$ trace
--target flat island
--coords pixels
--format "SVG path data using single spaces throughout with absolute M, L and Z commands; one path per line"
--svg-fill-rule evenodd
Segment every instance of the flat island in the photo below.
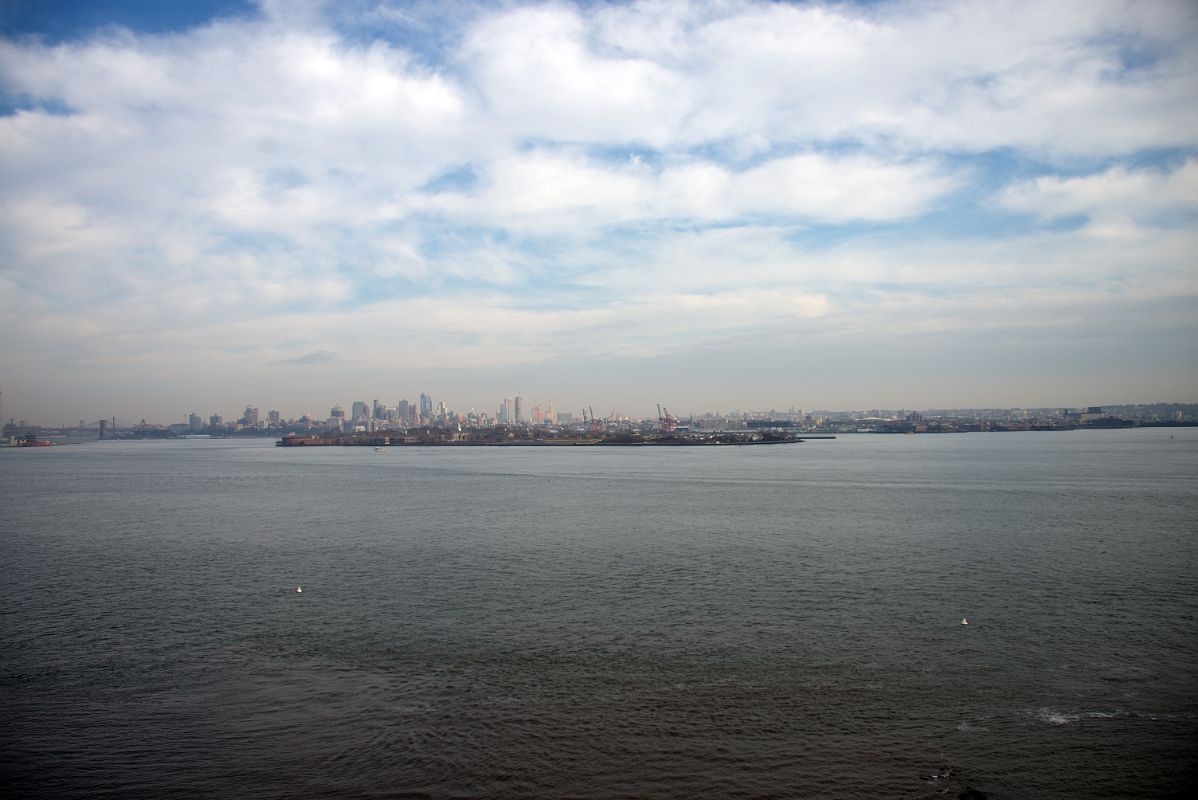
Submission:
M 730 446 L 781 444 L 801 442 L 801 438 L 789 432 L 772 430 L 740 432 L 668 432 L 664 433 L 551 431 L 531 428 L 500 427 L 458 430 L 439 428 L 421 428 L 402 431 L 383 431 L 350 433 L 288 434 L 276 443 L 283 447 L 333 446 L 372 446 L 378 448 L 403 446 Z

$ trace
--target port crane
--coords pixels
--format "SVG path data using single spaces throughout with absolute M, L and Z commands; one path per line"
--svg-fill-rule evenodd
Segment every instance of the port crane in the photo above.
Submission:
M 603 432 L 603 422 L 596 417 L 593 411 L 593 407 L 589 407 L 583 411 L 584 424 L 588 433 L 599 435 Z M 589 423 L 588 420 L 588 410 L 589 412 Z
M 589 410 L 591 410 L 591 431 L 596 437 L 603 433 L 603 420 L 595 418 L 595 413 L 594 406 L 588 406 Z
M 662 433 L 670 433 L 675 431 L 678 426 L 678 419 L 674 417 L 669 413 L 668 408 L 664 408 L 659 404 L 657 405 L 658 413 L 658 430 Z

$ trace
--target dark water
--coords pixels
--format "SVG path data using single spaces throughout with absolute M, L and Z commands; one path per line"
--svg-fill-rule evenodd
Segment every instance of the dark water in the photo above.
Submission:
M 0 453 L 0 699 L 0 791 L 6 797 L 577 797 L 955 797 L 968 784 L 995 798 L 1176 797 L 1198 780 L 1198 429 L 896 437 L 865 436 L 766 448 L 630 449 L 278 449 L 265 442 L 108 443 Z

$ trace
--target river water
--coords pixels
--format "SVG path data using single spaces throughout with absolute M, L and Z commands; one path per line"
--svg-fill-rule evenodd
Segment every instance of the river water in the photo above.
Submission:
M 955 797 L 969 785 L 992 798 L 1170 797 L 1198 783 L 1198 429 L 843 437 L 834 441 L 738 448 L 282 449 L 267 441 L 112 442 L 0 452 L 0 791 L 5 797 L 272 798 L 346 797 L 513 798 Z

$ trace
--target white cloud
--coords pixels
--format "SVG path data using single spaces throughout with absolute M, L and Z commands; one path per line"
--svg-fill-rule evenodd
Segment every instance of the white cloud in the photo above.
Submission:
M 619 140 L 653 142 L 659 131 L 671 130 L 677 143 L 756 139 L 777 143 L 849 139 L 919 150 L 933 146 L 969 151 L 1015 146 L 1054 156 L 1119 152 L 1160 145 L 1189 146 L 1198 131 L 1198 91 L 1194 77 L 1198 62 L 1190 45 L 1198 28 L 1194 6 L 1179 2 L 1130 5 L 1119 3 L 893 3 L 864 7 L 740 2 L 724 4 L 635 4 L 601 9 L 589 30 L 579 21 L 559 34 L 577 48 L 590 43 L 592 56 L 613 63 L 649 61 L 678 76 L 678 83 L 639 81 L 642 93 L 658 92 L 652 113 L 620 128 Z M 545 80 L 530 67 L 520 75 L 532 107 L 525 109 L 533 119 L 558 102 L 554 91 L 542 91 Z M 620 116 L 620 107 L 585 94 L 585 81 L 577 81 L 578 96 L 591 101 L 590 114 Z M 1152 53 L 1147 62 L 1124 66 L 1125 51 Z
M 518 138 L 527 136 L 568 141 L 641 141 L 657 147 L 671 147 L 678 122 L 689 112 L 690 83 L 685 74 L 656 62 L 653 58 L 594 52 L 589 24 L 577 10 L 560 4 L 513 8 L 488 17 L 471 29 L 458 56 L 470 80 L 476 85 L 489 122 L 500 134 Z
M 1198 161 L 1191 159 L 1171 171 L 1155 169 L 1132 169 L 1119 165 L 1093 175 L 1066 178 L 1050 175 L 1009 186 L 998 197 L 999 204 L 1009 210 L 1033 214 L 1047 220 L 1075 216 L 1089 217 L 1091 231 L 1107 237 L 1117 230 L 1131 236 L 1158 219 L 1176 225 L 1183 214 L 1189 221 L 1198 210 Z
M 0 309 L 6 370 L 60 353 L 105 354 L 161 367 L 185 352 L 200 386 L 224 366 L 249 381 L 264 363 L 333 353 L 321 368 L 350 370 L 373 359 L 412 368 L 558 362 L 566 357 L 677 352 L 704 342 L 832 336 L 874 341 L 888 330 L 959 332 L 1052 326 L 1062 334 L 1133 305 L 1183 327 L 1168 301 L 1195 295 L 1192 218 L 1198 207 L 1198 11 L 1185 2 L 783 4 L 735 0 L 716 3 L 518 3 L 453 12 L 413 6 L 368 9 L 266 2 L 260 19 L 228 19 L 166 36 L 114 31 L 56 45 L 0 38 L 0 87 L 24 109 L 0 118 L 0 292 L 21 299 Z M 1046 174 L 1005 187 L 981 186 L 1005 161 L 1033 160 Z M 1080 231 L 1025 231 L 995 210 L 1031 215 L 1031 225 L 1084 216 Z M 377 22 L 437 40 L 425 51 L 368 34 Z M 1189 159 L 1172 168 L 1128 166 L 1162 154 Z M 1147 327 L 1129 323 L 1128 335 L 1148 341 Z
M 427 207 L 463 221 L 528 229 L 563 229 L 578 232 L 606 225 L 661 219 L 688 219 L 707 222 L 736 220 L 748 216 L 789 218 L 801 222 L 848 222 L 856 220 L 892 220 L 916 216 L 962 184 L 961 178 L 930 159 L 915 161 L 889 161 L 863 156 L 843 157 L 809 154 L 774 159 L 740 172 L 710 161 L 684 162 L 653 169 L 637 159 L 621 162 L 601 161 L 566 152 L 533 151 L 498 160 L 485 170 L 481 189 L 442 193 L 430 199 Z
M 801 218 L 830 222 L 857 220 L 893 220 L 917 215 L 927 210 L 931 204 L 961 185 L 961 179 L 930 160 L 888 163 L 874 157 L 833 158 L 810 154 L 770 161 L 737 177 L 734 193 L 746 209 L 761 214 L 792 214 Z

